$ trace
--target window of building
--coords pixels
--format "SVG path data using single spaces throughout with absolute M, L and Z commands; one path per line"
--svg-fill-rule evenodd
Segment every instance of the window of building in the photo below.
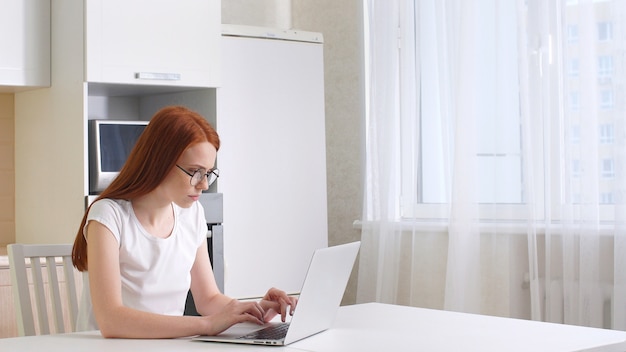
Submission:
M 614 101 L 613 90 L 611 89 L 604 89 L 600 91 L 600 108 L 603 110 L 608 110 L 613 109 L 614 105 Z
M 609 123 L 604 124 L 600 125 L 600 143 L 603 144 L 610 144 L 614 143 L 614 125 Z
M 575 78 L 579 77 L 579 60 L 577 59 L 570 59 L 568 62 L 568 76 L 571 78 Z
M 602 163 L 601 167 L 602 177 L 605 178 L 612 178 L 615 176 L 614 163 L 613 159 L 609 158 L 604 158 L 601 163 Z
M 579 125 L 575 125 L 571 127 L 570 132 L 570 136 L 569 140 L 571 144 L 579 144 L 580 142 L 580 127 Z
M 570 44 L 574 44 L 578 43 L 578 26 L 576 25 L 568 25 L 567 28 L 567 42 Z
M 579 92 L 575 91 L 573 91 L 569 93 L 569 105 L 571 112 L 575 112 L 580 110 L 580 96 Z
M 601 22 L 597 24 L 598 30 L 598 40 L 601 41 L 609 41 L 613 39 L 613 27 L 611 22 Z
M 600 203 L 603 204 L 613 204 L 615 203 L 614 196 L 612 192 L 602 192 L 600 195 Z
M 577 178 L 579 178 L 581 174 L 581 165 L 580 160 L 576 159 L 573 159 L 571 163 L 571 173 L 572 177 Z
M 613 74 L 613 57 L 609 55 L 603 55 L 598 57 L 598 77 L 600 80 L 604 80 L 611 77 Z

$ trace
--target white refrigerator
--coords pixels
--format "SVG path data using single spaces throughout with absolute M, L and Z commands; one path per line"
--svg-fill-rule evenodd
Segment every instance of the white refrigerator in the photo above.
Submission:
M 241 299 L 261 297 L 270 287 L 280 288 L 290 293 L 299 293 L 313 250 L 328 246 L 325 129 L 323 50 L 323 36 L 319 33 L 244 26 L 223 25 L 221 70 L 222 84 L 216 91 L 216 127 L 222 141 L 217 160 L 220 174 L 216 191 L 223 194 L 223 236 L 213 239 L 214 269 L 225 294 Z

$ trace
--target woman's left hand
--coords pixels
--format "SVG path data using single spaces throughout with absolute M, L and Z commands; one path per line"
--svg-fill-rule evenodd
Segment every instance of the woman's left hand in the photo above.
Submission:
M 270 288 L 266 294 L 260 302 L 262 308 L 265 310 L 264 321 L 267 322 L 271 321 L 277 314 L 281 314 L 281 321 L 285 322 L 288 308 L 289 310 L 289 315 L 293 315 L 298 301 L 297 297 L 289 296 L 283 291 L 275 288 Z

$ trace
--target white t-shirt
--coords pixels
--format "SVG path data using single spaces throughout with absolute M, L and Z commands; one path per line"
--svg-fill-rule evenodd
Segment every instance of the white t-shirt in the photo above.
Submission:
M 202 205 L 197 201 L 189 208 L 182 208 L 172 203 L 174 215 L 174 228 L 169 238 L 158 238 L 148 233 L 139 222 L 135 215 L 130 201 L 114 199 L 102 199 L 92 204 L 86 221 L 99 221 L 112 232 L 119 244 L 119 257 L 121 278 L 122 300 L 125 306 L 144 311 L 167 315 L 183 315 L 185 303 L 191 280 L 190 271 L 195 260 L 196 253 L 202 242 L 206 241 L 207 225 Z M 80 304 L 76 330 L 94 330 L 98 328 L 93 315 L 89 286 L 88 272 L 84 273 L 83 292 Z M 87 234 L 85 225 L 82 234 Z

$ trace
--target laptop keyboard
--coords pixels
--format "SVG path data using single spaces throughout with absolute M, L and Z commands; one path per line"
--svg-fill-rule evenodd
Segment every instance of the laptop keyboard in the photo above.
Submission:
M 283 323 L 279 324 L 273 325 L 253 332 L 243 336 L 239 337 L 239 339 L 269 340 L 273 340 L 280 339 L 284 338 L 287 332 L 288 326 L 289 328 L 289 323 Z

